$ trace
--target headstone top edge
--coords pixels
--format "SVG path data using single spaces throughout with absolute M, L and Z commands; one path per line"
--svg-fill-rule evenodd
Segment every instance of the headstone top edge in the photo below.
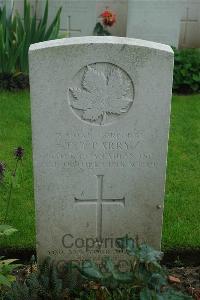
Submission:
M 37 50 L 60 47 L 63 46 L 74 45 L 95 44 L 108 44 L 125 45 L 148 48 L 165 52 L 168 54 L 174 55 L 172 48 L 168 45 L 163 44 L 145 40 L 140 39 L 128 38 L 124 37 L 106 36 L 85 36 L 83 37 L 75 37 L 59 39 L 48 41 L 32 44 L 29 49 L 29 53 L 31 53 Z

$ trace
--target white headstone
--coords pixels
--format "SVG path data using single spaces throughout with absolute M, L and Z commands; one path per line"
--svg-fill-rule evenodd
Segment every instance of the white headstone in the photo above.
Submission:
M 107 254 L 117 259 L 119 255 L 113 244 L 116 238 L 128 235 L 132 237 L 138 236 L 141 241 L 145 241 L 156 248 L 160 248 L 162 225 L 164 190 L 170 109 L 173 66 L 173 53 L 171 47 L 146 41 L 115 37 L 84 37 L 82 38 L 71 38 L 35 44 L 30 47 L 30 74 L 32 109 L 33 148 L 37 229 L 37 250 L 40 259 L 50 255 L 58 259 L 84 259 L 89 258 L 98 259 Z
M 128 0 L 128 9 L 127 32 L 127 37 L 138 38 L 171 45 L 177 47 L 179 42 L 180 30 L 180 23 L 184 7 L 185 1 L 179 0 Z

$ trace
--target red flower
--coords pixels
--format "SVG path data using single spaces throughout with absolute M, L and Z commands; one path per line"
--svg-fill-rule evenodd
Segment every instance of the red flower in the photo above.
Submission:
M 109 27 L 113 26 L 114 23 L 116 23 L 116 14 L 115 14 L 110 10 L 106 9 L 106 10 L 102 12 L 100 16 L 102 19 L 102 21 L 105 26 L 109 26 Z

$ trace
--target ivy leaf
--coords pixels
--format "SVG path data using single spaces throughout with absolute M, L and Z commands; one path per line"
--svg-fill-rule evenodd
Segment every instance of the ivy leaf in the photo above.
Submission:
M 166 286 L 167 285 L 167 281 L 165 277 L 158 273 L 153 273 L 150 278 L 148 282 L 148 285 L 152 288 L 157 291 L 160 291 L 162 287 Z
M 82 117 L 84 120 L 95 121 L 101 118 L 102 124 L 107 115 L 113 114 L 118 115 L 127 112 L 130 106 L 132 99 L 128 97 L 128 93 L 130 89 L 130 84 L 124 81 L 122 76 L 122 72 L 118 69 L 113 69 L 107 77 L 103 72 L 100 72 L 89 66 L 88 66 L 83 76 L 81 87 L 83 88 L 70 88 L 69 90 L 73 96 L 73 100 L 71 106 L 76 109 L 83 111 Z
M 81 265 L 82 266 L 76 265 L 73 266 L 78 269 L 81 274 L 87 278 L 89 278 L 95 280 L 101 280 L 105 277 L 103 275 L 98 268 L 94 262 L 90 261 L 83 261 Z
M 163 253 L 159 251 L 155 250 L 151 247 L 145 244 L 142 244 L 139 246 L 140 250 L 138 253 L 140 261 L 147 264 L 151 264 L 150 263 L 157 267 L 161 268 L 160 264 L 158 262 L 162 259 L 163 255 Z
M 145 244 L 137 245 L 137 244 L 134 240 L 129 238 L 126 235 L 126 237 L 119 239 L 117 239 L 116 244 L 122 249 L 126 250 L 129 255 L 134 256 L 139 259 L 140 262 L 143 263 L 147 264 L 151 264 L 159 268 L 161 268 L 159 262 L 162 258 L 163 257 L 163 253 L 159 251 L 155 250 L 151 247 Z
M 113 262 L 111 258 L 110 257 L 106 257 L 104 260 L 105 266 L 108 272 L 112 274 L 112 276 L 116 282 L 125 283 L 132 283 L 134 279 L 134 274 L 131 272 L 122 272 L 118 271 Z
M 140 298 L 138 299 L 143 300 L 158 300 L 158 298 L 154 298 L 157 296 L 156 295 L 155 291 L 153 291 L 147 288 L 144 288 L 140 293 Z

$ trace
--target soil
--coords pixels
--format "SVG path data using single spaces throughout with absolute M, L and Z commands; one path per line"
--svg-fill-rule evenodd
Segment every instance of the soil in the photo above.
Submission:
M 172 283 L 171 281 L 172 286 L 182 291 L 190 294 L 194 299 L 199 300 L 200 300 L 200 266 L 192 267 L 188 267 L 190 266 L 184 267 L 185 266 L 181 267 L 176 267 L 168 269 L 170 275 L 180 280 L 180 283 Z

